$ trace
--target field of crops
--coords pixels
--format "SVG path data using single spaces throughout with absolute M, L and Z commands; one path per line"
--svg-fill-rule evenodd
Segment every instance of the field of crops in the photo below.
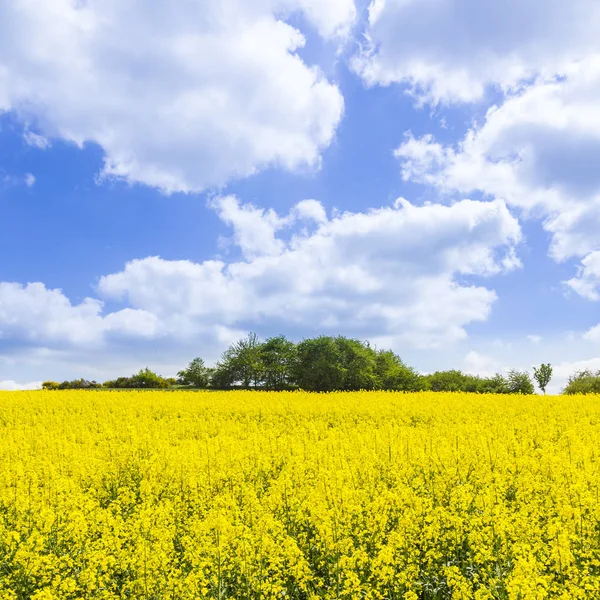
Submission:
M 165 392 L 0 392 L 0 599 L 150 598 L 376 598 L 416 600 L 420 598 L 600 598 L 600 400 L 596 397 L 533 397 L 438 394 L 359 393 Z

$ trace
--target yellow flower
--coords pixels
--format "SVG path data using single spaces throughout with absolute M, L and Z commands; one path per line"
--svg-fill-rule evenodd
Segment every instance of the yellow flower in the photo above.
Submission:
M 600 554 L 597 543 L 597 524 L 600 520 L 600 463 L 597 450 L 600 404 L 595 397 L 519 397 L 432 393 L 404 394 L 373 392 L 323 394 L 240 392 L 93 392 L 75 391 L 0 393 L 0 600 L 25 598 L 65 600 L 135 598 L 304 598 L 384 600 L 442 597 L 479 600 L 503 597 L 525 600 L 600 597 Z

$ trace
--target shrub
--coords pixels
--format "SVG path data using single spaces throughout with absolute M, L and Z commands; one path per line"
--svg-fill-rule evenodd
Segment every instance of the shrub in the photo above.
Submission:
M 589 370 L 583 370 L 575 373 L 570 376 L 566 387 L 564 388 L 563 393 L 568 395 L 577 394 L 583 394 L 600 393 L 600 371 L 595 372 L 595 373 Z

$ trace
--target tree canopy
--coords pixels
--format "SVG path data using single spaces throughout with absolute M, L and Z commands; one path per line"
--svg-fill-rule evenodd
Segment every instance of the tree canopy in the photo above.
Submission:
M 507 394 L 532 394 L 536 391 L 530 374 L 525 371 L 511 370 L 505 376 L 499 373 L 486 377 L 468 374 L 456 369 L 423 374 L 410 367 L 394 351 L 374 348 L 369 342 L 343 336 L 321 336 L 305 339 L 297 343 L 279 335 L 261 341 L 255 333 L 251 333 L 227 347 L 213 369 L 207 366 L 202 358 L 196 357 L 185 368 L 178 372 L 178 379 L 165 378 L 146 368 L 129 377 L 121 377 L 101 384 L 83 379 L 63 382 L 47 381 L 42 384 L 44 389 L 149 388 L 187 387 L 201 389 L 257 389 L 277 391 L 299 389 L 318 392 L 372 390 L 457 392 Z M 571 377 L 563 393 L 600 393 L 600 372 L 583 371 Z M 552 375 L 551 364 L 543 364 L 533 370 L 535 380 L 544 394 Z

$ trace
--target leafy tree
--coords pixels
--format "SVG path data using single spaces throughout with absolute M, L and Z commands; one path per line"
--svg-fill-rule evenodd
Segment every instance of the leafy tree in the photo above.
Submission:
M 509 388 L 508 383 L 505 377 L 501 373 L 496 373 L 494 376 L 480 379 L 480 387 L 478 391 L 481 393 L 505 394 L 509 393 Z
M 339 358 L 344 375 L 342 389 L 351 391 L 376 389 L 378 381 L 376 370 L 376 365 L 377 353 L 372 349 L 368 343 L 353 339 L 340 336 L 333 339 L 338 349 Z
M 137 374 L 132 377 L 132 387 L 137 388 L 164 388 L 169 387 L 168 382 L 163 378 L 146 367 L 145 369 L 141 369 Z
M 533 394 L 535 390 L 534 385 L 529 374 L 526 372 L 521 372 L 514 369 L 508 372 L 507 381 L 507 385 L 508 393 L 515 394 L 521 393 L 522 394 Z
M 466 381 L 466 377 L 460 370 L 450 370 L 448 371 L 437 371 L 432 374 L 425 376 L 425 378 L 429 384 L 428 388 L 432 391 L 444 391 L 448 392 L 461 391 L 465 391 Z
M 149 369 L 150 368 L 140 369 L 138 373 L 130 377 L 120 377 L 115 380 L 107 381 L 103 384 L 104 387 L 109 388 L 145 388 L 150 389 L 165 388 L 169 388 L 169 382 Z
M 210 387 L 214 389 L 223 390 L 230 389 L 234 384 L 233 374 L 232 370 L 228 368 L 228 365 L 222 362 L 218 362 L 211 374 Z
M 375 365 L 376 385 L 377 389 L 391 390 L 414 391 L 421 389 L 420 378 L 417 372 L 413 369 L 404 364 L 400 357 L 390 350 L 385 351 L 383 350 L 377 352 L 375 360 Z
M 595 373 L 589 370 L 583 370 L 575 373 L 570 376 L 566 387 L 564 388 L 563 393 L 568 395 L 579 394 L 600 394 L 600 371 L 595 372 Z
M 484 385 L 484 379 L 479 376 L 470 374 L 462 374 L 462 386 L 461 391 L 472 393 L 482 393 Z
M 546 388 L 550 381 L 552 376 L 552 368 L 550 364 L 543 364 L 538 368 L 534 367 L 534 377 L 539 387 L 545 395 L 546 393 Z
M 309 391 L 330 391 L 343 389 L 346 374 L 346 370 L 343 364 L 340 348 L 334 337 L 324 336 L 304 340 L 297 345 L 297 360 L 294 371 L 294 380 L 300 388 Z
M 280 336 L 269 338 L 260 346 L 260 355 L 262 366 L 262 376 L 265 389 L 272 390 L 284 390 L 292 388 L 294 384 L 293 376 L 297 358 L 296 344 L 281 335 Z
M 95 381 L 89 381 L 82 378 L 70 381 L 64 381 L 58 384 L 58 388 L 53 388 L 62 390 L 67 389 L 93 389 L 100 388 L 102 384 L 100 384 Z M 45 382 L 51 384 L 57 382 Z
M 60 386 L 59 382 L 53 381 L 46 381 L 42 383 L 42 388 L 46 390 L 57 390 L 61 387 Z
M 447 371 L 439 371 L 425 376 L 421 376 L 423 383 L 421 389 L 436 391 L 467 392 L 468 393 L 491 393 L 498 394 L 509 393 L 509 386 L 507 381 L 502 375 L 498 373 L 491 377 L 484 377 L 463 373 L 458 370 L 451 370 Z
M 198 357 L 190 362 L 187 368 L 178 372 L 179 383 L 183 385 L 196 387 L 199 388 L 204 388 L 208 387 L 210 380 L 211 369 L 205 366 L 204 360 Z
M 248 336 L 231 345 L 223 354 L 216 367 L 214 376 L 215 380 L 219 387 L 231 387 L 240 384 L 243 388 L 258 387 L 262 381 L 263 369 L 261 350 L 261 345 L 256 334 L 250 333 Z

